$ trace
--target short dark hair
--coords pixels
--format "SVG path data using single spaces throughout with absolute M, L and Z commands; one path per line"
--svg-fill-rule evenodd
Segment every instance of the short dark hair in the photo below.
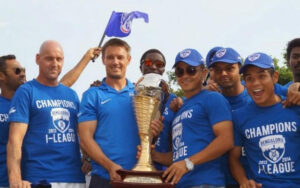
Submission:
M 140 60 L 140 64 L 141 66 L 144 60 L 147 55 L 148 54 L 153 53 L 157 53 L 161 55 L 163 58 L 165 64 L 166 62 L 166 61 L 165 57 L 162 52 L 157 49 L 150 49 L 145 52 L 144 53 L 141 58 Z
M 0 58 L 0 70 L 1 72 L 5 72 L 6 68 L 6 61 L 9 60 L 15 60 L 16 58 L 16 56 L 14 55 L 10 55 L 12 54 L 8 55 L 2 56 Z
M 287 47 L 287 52 L 286 50 L 287 54 L 287 60 L 289 63 L 290 57 L 290 56 L 292 49 L 296 47 L 300 47 L 300 38 L 296 38 L 288 42 Z
M 263 69 L 268 71 L 271 76 L 273 76 L 275 72 L 275 69 L 273 68 L 264 68 L 266 69 L 262 68 Z M 248 65 L 247 67 L 258 67 L 254 65 L 253 65 Z M 244 75 L 246 69 L 246 68 L 245 68 L 243 72 Z M 259 66 L 259 68 L 260 68 L 260 67 Z
M 126 50 L 128 54 L 130 54 L 131 48 L 128 43 L 123 40 L 117 38 L 113 38 L 109 40 L 103 45 L 101 51 L 102 49 L 102 57 L 106 56 L 105 55 L 105 52 L 107 48 L 107 47 L 112 46 L 117 46 L 124 47 Z
M 275 69 L 273 68 L 270 68 L 266 69 L 270 74 L 272 77 L 274 75 L 275 71 Z

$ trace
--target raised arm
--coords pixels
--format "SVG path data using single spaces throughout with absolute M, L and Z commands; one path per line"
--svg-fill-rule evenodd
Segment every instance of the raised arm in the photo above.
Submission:
M 86 152 L 89 157 L 97 163 L 105 168 L 109 173 L 111 181 L 112 180 L 121 180 L 121 178 L 117 173 L 116 171 L 123 168 L 121 166 L 115 163 L 108 158 L 104 153 L 100 147 L 96 142 L 94 139 L 94 135 L 97 125 L 97 121 L 85 121 L 87 122 L 83 122 L 79 123 L 78 128 L 80 140 L 80 145 L 82 149 Z
M 28 125 L 24 123 L 12 122 L 10 124 L 9 134 L 9 138 L 7 146 L 7 166 L 8 170 L 9 182 L 11 188 L 30 188 L 30 183 L 27 181 L 22 180 L 21 171 L 22 146 L 23 141 L 25 134 L 26 134 Z
M 97 48 L 92 48 L 87 51 L 86 53 L 78 63 L 77 65 L 64 75 L 62 79 L 59 82 L 68 87 L 70 87 L 76 82 L 80 75 L 91 59 L 92 59 L 96 56 L 99 56 L 101 51 L 101 48 L 95 47 Z

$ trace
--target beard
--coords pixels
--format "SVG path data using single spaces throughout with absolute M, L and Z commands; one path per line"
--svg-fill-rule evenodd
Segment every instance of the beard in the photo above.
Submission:
M 116 79 L 117 80 L 122 78 L 122 76 L 120 75 L 107 74 L 107 78 L 108 77 L 112 79 Z

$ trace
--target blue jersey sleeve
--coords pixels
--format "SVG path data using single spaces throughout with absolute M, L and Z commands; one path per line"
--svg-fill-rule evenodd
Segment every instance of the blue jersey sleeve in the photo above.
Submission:
M 287 95 L 288 87 L 289 86 L 285 87 L 287 86 L 283 86 L 277 83 L 275 84 L 274 85 L 274 89 L 276 94 L 280 96 L 286 96 Z
M 79 124 L 81 122 L 88 121 L 97 120 L 97 106 L 96 108 L 97 103 L 96 96 L 95 92 L 93 92 L 95 88 L 92 88 L 88 90 L 83 94 L 82 99 L 80 105 L 78 116 L 78 120 Z
M 31 102 L 31 93 L 30 86 L 28 85 L 22 85 L 16 92 L 13 97 L 10 107 L 9 114 L 9 122 L 16 122 L 27 123 L 27 125 L 29 121 Z
M 214 92 L 212 92 L 207 98 L 204 102 L 206 103 L 206 108 L 209 120 L 212 126 L 220 122 L 225 121 L 232 121 L 232 117 L 230 107 L 228 102 L 221 94 Z
M 73 92 L 74 98 L 74 102 L 76 106 L 77 111 L 77 115 L 78 114 L 80 107 L 80 101 L 76 92 L 74 90 Z M 75 120 L 76 126 L 78 123 L 78 118 L 76 118 Z

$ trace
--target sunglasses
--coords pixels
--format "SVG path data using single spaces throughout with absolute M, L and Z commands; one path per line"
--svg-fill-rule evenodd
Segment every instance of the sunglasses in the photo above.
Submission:
M 143 63 L 148 67 L 154 66 L 152 65 L 155 64 L 157 68 L 161 68 L 165 67 L 165 63 L 159 60 L 155 60 L 154 62 L 154 60 L 146 59 L 142 61 L 144 62 Z
M 175 68 L 175 76 L 178 77 L 182 77 L 185 73 L 185 72 L 190 76 L 194 76 L 197 72 L 197 68 L 192 66 L 190 66 L 185 69 L 178 67 Z
M 17 69 L 16 67 L 14 71 L 16 75 L 22 74 L 20 73 L 23 72 L 25 73 L 25 68 L 21 68 L 17 67 Z

